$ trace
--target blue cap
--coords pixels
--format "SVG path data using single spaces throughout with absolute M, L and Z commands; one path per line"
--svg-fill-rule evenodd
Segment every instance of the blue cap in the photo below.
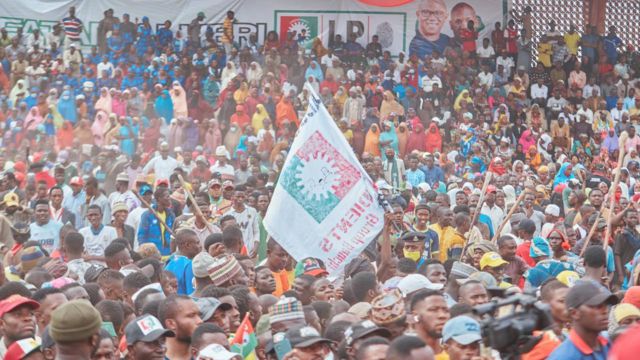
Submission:
M 530 257 L 535 258 L 544 256 L 551 257 L 551 249 L 549 244 L 544 238 L 540 237 L 534 237 L 531 243 L 530 252 Z
M 153 192 L 153 191 L 150 185 L 146 184 L 142 184 L 144 185 L 140 186 L 139 193 L 140 195 L 144 195 L 149 192 Z
M 468 316 L 460 315 L 449 320 L 445 323 L 442 333 L 442 340 L 444 344 L 451 339 L 462 345 L 467 345 L 482 340 L 480 324 L 474 319 Z

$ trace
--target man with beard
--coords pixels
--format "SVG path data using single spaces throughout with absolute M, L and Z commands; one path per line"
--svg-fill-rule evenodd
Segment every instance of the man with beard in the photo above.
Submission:
M 599 334 L 608 328 L 609 307 L 618 303 L 617 297 L 609 292 L 606 288 L 593 281 L 583 280 L 576 283 L 568 292 L 565 301 L 571 323 L 571 330 L 566 340 L 557 348 L 551 354 L 547 359 L 551 360 L 588 358 L 599 359 L 606 359 L 611 345 L 608 339 Z
M 509 282 L 515 285 L 519 286 L 523 275 L 530 268 L 527 264 L 520 256 L 516 255 L 517 244 L 513 235 L 508 234 L 500 237 L 497 241 L 498 252 L 502 259 L 508 262 L 505 267 L 504 272 L 505 276 L 509 278 Z
M 410 305 L 411 312 L 408 317 L 408 321 L 419 338 L 432 348 L 436 356 L 444 351 L 441 344 L 442 332 L 443 327 L 450 317 L 449 309 L 444 297 L 440 292 L 432 290 L 421 290 L 412 297 Z
M 173 360 L 187 360 L 191 359 L 190 347 L 192 334 L 196 327 L 202 323 L 198 306 L 190 297 L 183 295 L 176 295 L 174 294 L 163 300 L 159 306 L 158 313 L 161 322 L 165 328 L 173 332 L 176 336 L 167 339 L 166 349 L 166 358 Z
M 3 336 L 0 340 L 0 357 L 4 358 L 7 348 L 16 341 L 28 338 L 32 338 L 35 336 L 36 322 L 34 311 L 39 308 L 38 302 L 19 295 L 13 295 L 0 302 L 0 330 Z
M 125 329 L 125 337 L 126 337 L 129 359 L 134 360 L 151 360 L 149 359 L 161 360 L 165 358 L 165 354 L 167 349 L 165 343 L 167 337 L 173 337 L 176 335 L 170 330 L 165 329 L 157 318 L 151 315 L 145 314 L 135 319 L 128 324 Z

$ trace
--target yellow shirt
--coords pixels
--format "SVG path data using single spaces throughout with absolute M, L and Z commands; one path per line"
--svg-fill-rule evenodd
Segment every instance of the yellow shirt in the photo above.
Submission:
M 564 40 L 568 49 L 570 54 L 575 55 L 577 55 L 578 48 L 579 42 L 581 39 L 581 35 L 577 32 L 572 33 L 574 34 L 566 33 L 564 36 Z
M 464 247 L 464 243 L 465 241 L 464 237 L 457 235 L 455 230 L 453 227 L 449 226 L 443 229 L 438 223 L 431 225 L 431 229 L 437 233 L 439 242 L 439 260 L 444 263 L 448 258 L 448 252 L 453 248 L 457 247 L 457 245 Z
M 450 358 L 447 352 L 446 351 L 442 351 L 441 353 L 435 355 L 434 358 L 436 360 L 449 360 Z
M 538 47 L 539 57 L 538 55 L 538 60 L 542 63 L 544 67 L 548 68 L 552 66 L 551 62 L 552 46 L 550 43 L 540 43 Z

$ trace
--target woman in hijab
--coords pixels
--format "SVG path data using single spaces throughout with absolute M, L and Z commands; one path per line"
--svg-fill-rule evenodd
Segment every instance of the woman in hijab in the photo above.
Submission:
M 262 67 L 258 63 L 254 61 L 250 65 L 246 75 L 247 80 L 251 83 L 259 84 L 261 79 L 262 79 L 263 73 Z
M 324 78 L 322 70 L 319 64 L 314 60 L 312 60 L 307 68 L 305 72 L 305 79 L 309 79 L 310 76 L 313 76 L 314 79 L 320 82 L 322 82 Z
M 386 147 L 392 147 L 396 154 L 399 154 L 399 140 L 392 121 L 385 121 L 383 124 L 384 131 L 380 133 L 379 140 L 379 145 L 380 153 L 383 153 Z
M 397 132 L 399 153 L 398 154 L 401 159 L 403 159 L 405 155 L 406 151 L 406 147 L 408 140 L 409 136 L 409 132 L 406 123 L 402 122 L 403 123 L 400 123 L 396 131 Z
M 89 121 L 85 119 L 81 119 L 75 129 L 71 128 L 72 130 L 72 138 L 78 140 L 80 145 L 94 145 L 94 138 Z M 58 132 L 59 132 L 63 129 L 59 129 Z M 69 125 L 70 127 L 70 122 Z
M 567 162 L 566 162 L 561 165 L 561 166 L 554 179 L 553 185 L 554 189 L 557 185 L 562 184 L 567 184 L 570 180 L 575 178 L 575 175 L 573 173 L 573 167 L 571 163 Z
M 18 98 L 19 94 L 23 100 L 25 97 L 29 96 L 29 92 L 26 87 L 26 83 L 25 80 L 21 79 L 16 82 L 10 93 L 9 98 L 11 101 L 14 107 L 16 106 L 16 102 Z
M 106 113 L 107 115 L 112 113 L 112 99 L 108 89 L 104 86 L 100 91 L 100 96 L 95 105 L 94 108 L 96 112 L 102 111 Z
M 536 138 L 535 140 L 534 132 L 530 129 L 528 129 L 524 131 L 519 140 L 519 144 L 523 146 L 521 147 L 528 150 L 531 146 L 535 147 L 536 143 Z
M 365 140 L 364 152 L 370 154 L 374 157 L 381 157 L 381 149 L 379 143 L 380 139 L 380 131 L 378 125 L 374 123 L 370 127 L 366 135 Z
M 462 138 L 460 142 L 461 155 L 462 154 L 465 158 L 471 151 L 472 146 L 476 143 L 477 139 L 473 130 L 474 129 L 468 128 L 465 134 Z
M 456 98 L 454 102 L 454 110 L 460 112 L 462 108 L 462 106 L 461 104 L 463 100 L 466 104 L 468 106 L 473 104 L 473 101 L 469 94 L 469 90 L 464 89 L 460 93 Z
M 107 113 L 101 110 L 96 113 L 94 121 L 91 127 L 91 131 L 93 135 L 93 143 L 97 146 L 101 147 L 101 146 L 105 145 L 104 140 L 105 132 L 106 132 L 109 121 Z
M 77 121 L 76 104 L 75 99 L 71 95 L 71 91 L 65 90 L 62 95 L 58 102 L 57 107 L 58 111 L 62 116 L 64 120 L 71 121 L 74 125 Z
M 442 150 L 442 136 L 436 123 L 431 122 L 425 136 L 425 151 L 432 153 L 438 151 L 438 152 Z
M 288 120 L 289 122 L 293 122 L 297 125 L 299 125 L 299 121 L 296 113 L 292 103 L 288 96 L 282 96 L 276 107 L 276 125 L 279 129 L 285 120 Z
M 542 158 L 536 146 L 535 145 L 531 145 L 528 149 L 526 156 L 526 159 L 528 164 L 533 170 L 537 170 L 537 169 L 542 163 Z
M 162 119 L 156 118 L 155 117 L 150 119 L 150 123 L 148 128 L 146 128 L 142 134 L 142 146 L 143 152 L 148 153 L 155 151 L 157 147 L 159 138 L 161 137 L 161 127 L 164 122 Z
M 409 136 L 406 147 L 406 153 L 411 153 L 415 150 L 421 152 L 425 152 L 427 147 L 426 140 L 425 131 L 424 133 L 424 128 L 421 123 L 418 123 L 413 129 Z
M 157 97 L 155 101 L 154 106 L 155 111 L 158 118 L 164 118 L 167 125 L 174 117 L 174 111 L 172 99 L 170 94 L 168 90 L 162 90 L 161 95 Z
M 178 118 L 179 117 L 188 117 L 188 106 L 186 97 L 186 93 L 178 81 L 174 81 L 172 86 L 171 97 L 172 102 L 173 106 L 174 117 Z
M 56 135 L 56 147 L 58 151 L 72 147 L 74 139 L 74 131 L 73 126 L 70 121 L 65 121 L 62 126 L 62 127 L 57 130 Z
M 125 154 L 130 158 L 134 155 L 135 149 L 135 144 L 134 140 L 137 136 L 136 132 L 132 128 L 130 122 L 132 118 L 123 116 L 118 119 L 119 125 L 118 133 L 116 137 L 120 140 L 120 148 L 121 152 Z
M 125 116 L 127 112 L 126 107 L 126 100 L 123 99 L 122 94 L 118 89 L 113 97 L 112 102 L 112 113 L 116 114 L 118 117 Z
M 314 76 L 309 76 L 306 81 L 303 87 L 304 90 L 305 88 L 306 90 L 307 86 L 312 88 L 315 92 L 317 94 L 321 93 L 320 92 L 319 88 L 320 88 L 319 82 L 316 80 Z
M 232 123 L 227 133 L 224 138 L 224 144 L 228 152 L 230 148 L 231 149 L 230 153 L 233 153 L 238 145 L 243 134 L 241 129 L 234 123 Z
M 251 122 L 253 129 L 257 132 L 262 129 L 264 128 L 264 119 L 269 119 L 270 121 L 269 115 L 265 108 L 263 104 L 258 104 L 256 107 L 256 111 L 253 115 Z
M 390 115 L 393 114 L 396 116 L 400 116 L 404 115 L 404 108 L 395 98 L 391 91 L 384 91 L 383 99 L 380 110 L 380 120 L 383 121 L 389 120 Z M 393 121 L 394 119 L 390 119 Z
M 210 119 L 209 122 L 209 127 L 205 135 L 205 149 L 210 151 L 212 154 L 216 148 L 222 144 L 222 136 L 217 119 Z
M 24 121 L 24 127 L 28 133 L 30 138 L 33 138 L 32 135 L 35 136 L 35 132 L 39 125 L 43 124 L 44 118 L 40 114 L 39 109 L 35 106 L 31 108 Z
M 220 93 L 220 84 L 213 75 L 209 75 L 206 80 L 204 84 L 203 93 L 204 98 L 213 108 L 216 104 Z
M 229 84 L 233 78 L 237 77 L 237 73 L 235 65 L 232 61 L 228 61 L 221 74 L 221 89 L 225 89 Z

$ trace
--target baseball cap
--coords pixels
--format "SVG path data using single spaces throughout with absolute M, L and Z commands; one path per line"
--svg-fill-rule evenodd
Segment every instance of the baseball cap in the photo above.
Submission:
M 304 348 L 318 343 L 323 342 L 331 343 L 332 341 L 326 338 L 322 337 L 318 331 L 314 328 L 310 326 L 305 325 L 301 326 L 298 326 L 288 330 L 286 333 L 286 337 L 290 340 L 291 346 L 294 348 Z
M 232 181 L 228 180 L 227 180 L 223 182 L 222 185 L 224 189 L 230 188 L 234 188 L 234 185 Z
M 319 276 L 326 275 L 329 273 L 321 265 L 319 261 L 314 258 L 310 257 L 302 260 L 302 267 L 303 273 L 313 276 Z
M 163 327 L 157 318 L 149 314 L 145 314 L 136 318 L 125 327 L 125 335 L 128 346 L 140 341 L 145 342 L 152 342 L 163 336 L 167 336 L 171 337 L 175 336 L 174 332 Z
M 78 176 L 76 176 L 71 178 L 69 184 L 72 185 L 77 185 L 82 186 L 84 185 L 83 182 L 82 178 Z
M 139 187 L 139 193 L 140 195 L 144 195 L 147 193 L 152 193 L 153 191 L 150 185 L 146 184 L 144 184 Z
M 24 305 L 29 305 L 33 309 L 39 308 L 39 303 L 35 301 L 20 295 L 13 295 L 0 302 L 0 317 L 4 316 L 7 313 L 11 312 L 17 308 Z
M 480 262 L 480 268 L 481 270 L 488 266 L 492 268 L 493 268 L 508 264 L 508 262 L 503 259 L 498 253 L 494 252 L 487 252 L 481 257 Z
M 34 338 L 28 338 L 19 340 L 11 344 L 7 349 L 4 358 L 6 360 L 20 360 L 25 358 L 29 355 L 41 349 L 41 342 Z
M 409 274 L 403 278 L 398 282 L 397 287 L 401 292 L 404 298 L 405 297 L 414 292 L 422 289 L 437 290 L 441 290 L 444 286 L 441 284 L 437 284 L 433 283 L 428 279 L 424 276 L 420 274 Z
M 568 309 L 574 309 L 580 307 L 581 305 L 596 306 L 606 303 L 610 305 L 614 305 L 618 303 L 618 298 L 605 288 L 591 280 L 578 280 L 575 284 L 569 291 L 567 294 L 565 302 Z
M 126 211 L 128 212 L 129 210 L 127 206 L 124 202 L 120 202 L 120 201 L 113 204 L 112 213 L 113 214 L 114 214 L 120 211 Z
M 488 185 L 487 188 L 487 193 L 497 192 L 497 190 L 496 186 L 492 185 Z
M 461 315 L 448 320 L 445 324 L 442 331 L 442 341 L 444 343 L 451 339 L 462 345 L 467 345 L 482 340 L 480 324 L 477 321 L 470 317 L 465 315 Z
M 373 334 L 379 335 L 386 338 L 390 338 L 391 334 L 389 330 L 383 327 L 380 327 L 370 320 L 365 320 L 353 324 L 346 329 L 344 333 L 345 335 L 345 342 L 347 346 L 351 346 L 355 341 L 364 337 L 368 335 Z
M 100 313 L 95 309 L 89 301 L 83 300 L 73 300 L 62 305 L 52 312 L 51 320 L 49 326 L 49 330 L 52 338 L 57 342 L 71 342 L 85 340 L 99 331 L 102 325 L 102 321 Z
M 116 176 L 116 181 L 130 182 L 129 181 L 129 176 L 124 172 L 120 173 Z
M 220 179 L 216 178 L 214 178 L 209 181 L 208 186 L 210 188 L 214 186 L 221 186 L 221 184 Z
M 8 192 L 10 193 L 5 194 L 3 200 L 4 203 L 6 207 L 17 206 L 19 206 L 19 199 L 18 195 L 12 192 Z
M 219 344 L 211 344 L 200 350 L 196 359 L 203 359 L 224 360 L 241 359 L 241 355 L 236 353 L 231 352 Z
M 224 303 L 217 299 L 212 297 L 207 297 L 203 298 L 195 298 L 193 299 L 198 306 L 200 312 L 200 316 L 202 320 L 206 322 L 206 321 L 210 319 L 218 308 L 226 311 L 232 309 L 232 306 L 230 304 Z
M 205 278 L 209 276 L 208 269 L 214 262 L 215 260 L 209 253 L 205 252 L 200 252 L 193 258 L 192 263 L 193 275 L 197 278 Z

